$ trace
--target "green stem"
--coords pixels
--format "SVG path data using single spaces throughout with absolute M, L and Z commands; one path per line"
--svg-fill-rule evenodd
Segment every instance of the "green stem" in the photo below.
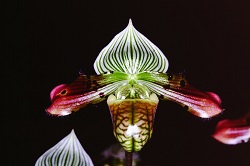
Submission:
M 125 165 L 128 166 L 132 166 L 133 154 L 133 152 L 129 152 L 125 151 Z

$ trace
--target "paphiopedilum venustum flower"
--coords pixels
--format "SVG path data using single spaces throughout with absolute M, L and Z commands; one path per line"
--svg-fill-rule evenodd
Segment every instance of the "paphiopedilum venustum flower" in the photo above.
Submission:
M 250 112 L 248 112 L 248 113 L 241 117 L 236 119 L 226 119 L 219 121 L 219 122 L 216 127 L 214 134 L 211 136 L 217 140 L 222 143 L 230 145 L 234 145 L 244 143 L 249 141 L 250 139 Z
M 93 65 L 97 75 L 86 75 L 80 74 L 79 78 L 69 85 L 63 84 L 58 86 L 53 89 L 50 95 L 52 104 L 47 110 L 48 113 L 59 116 L 64 116 L 76 111 L 90 103 L 95 104 L 104 100 L 107 98 L 107 103 L 109 107 L 112 119 L 114 135 L 127 152 L 139 151 L 150 138 L 152 134 L 154 119 L 159 100 L 170 100 L 181 105 L 188 111 L 197 116 L 204 118 L 209 118 L 223 112 L 220 106 L 221 100 L 215 93 L 209 92 L 202 92 L 192 87 L 186 80 L 182 74 L 170 74 L 166 73 L 169 65 L 167 59 L 160 49 L 134 28 L 130 19 L 128 26 L 121 32 L 115 36 L 112 40 L 99 54 Z

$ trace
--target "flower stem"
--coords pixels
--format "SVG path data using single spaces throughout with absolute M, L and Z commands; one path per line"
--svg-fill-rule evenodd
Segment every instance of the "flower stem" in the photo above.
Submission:
M 128 166 L 132 166 L 133 156 L 133 152 L 129 152 L 125 151 L 125 165 Z

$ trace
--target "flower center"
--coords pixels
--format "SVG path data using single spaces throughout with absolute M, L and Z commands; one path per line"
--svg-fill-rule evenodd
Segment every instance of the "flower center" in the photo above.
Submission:
M 151 93 L 147 87 L 137 82 L 137 79 L 136 74 L 129 74 L 127 79 L 122 86 L 121 86 L 116 90 L 115 95 L 118 100 L 129 99 L 148 99 Z

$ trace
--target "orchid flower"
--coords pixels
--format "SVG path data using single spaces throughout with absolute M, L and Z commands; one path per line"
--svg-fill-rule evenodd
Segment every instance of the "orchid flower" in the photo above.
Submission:
M 228 119 L 222 120 L 217 124 L 214 134 L 211 136 L 217 140 L 222 143 L 230 145 L 234 145 L 247 142 L 250 140 L 250 112 L 247 113 L 247 114 L 239 118 L 231 120 Z
M 209 92 L 205 93 L 198 90 L 193 87 L 188 83 L 183 74 L 174 74 L 166 73 L 168 69 L 169 64 L 167 59 L 160 49 L 134 28 L 131 19 L 127 27 L 113 38 L 111 42 L 100 52 L 94 64 L 94 69 L 98 75 L 86 75 L 82 74 L 72 83 L 68 85 L 64 84 L 55 87 L 51 92 L 50 96 L 52 104 L 47 110 L 48 113 L 58 116 L 64 116 L 76 111 L 88 104 L 96 104 L 106 99 L 110 110 L 113 126 L 113 132 L 116 138 L 127 152 L 131 152 L 140 151 L 145 144 L 152 136 L 154 119 L 159 100 L 169 100 L 177 103 L 183 106 L 185 110 L 199 117 L 205 118 L 209 118 L 223 112 L 220 106 L 221 100 L 215 93 Z
M 55 166 L 63 166 L 61 165 L 74 166 L 78 165 L 87 166 L 93 166 L 92 160 L 89 156 L 85 151 L 81 145 L 75 134 L 74 130 L 72 130 L 71 133 L 64 138 L 54 146 L 45 152 L 36 162 L 35 166 L 50 166 L 48 165 Z

